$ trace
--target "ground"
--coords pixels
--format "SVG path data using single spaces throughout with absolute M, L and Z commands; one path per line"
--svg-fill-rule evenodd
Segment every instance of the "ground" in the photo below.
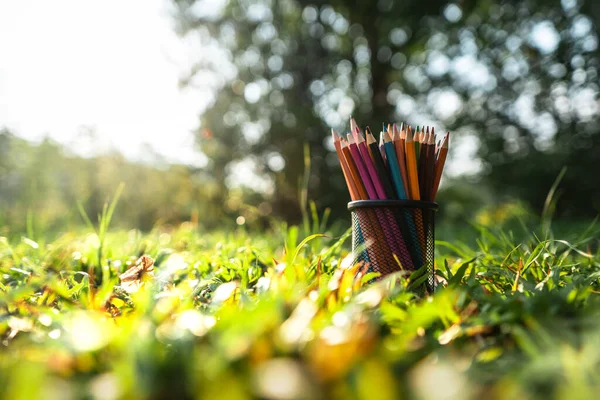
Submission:
M 510 231 L 472 228 L 472 246 L 439 233 L 435 253 L 439 285 L 432 296 L 419 291 L 419 272 L 403 271 L 373 283 L 374 275 L 343 261 L 348 254 L 348 234 L 322 227 L 300 228 L 280 225 L 269 233 L 251 233 L 241 228 L 230 233 L 205 232 L 188 223 L 176 228 L 158 228 L 145 235 L 136 230 L 108 232 L 108 224 L 95 232 L 85 231 L 52 235 L 52 240 L 23 237 L 0 238 L 0 337 L 1 341 L 0 384 L 3 398 L 98 398 L 344 399 L 447 398 L 589 398 L 600 389 L 600 303 L 598 295 L 600 272 L 597 231 L 594 227 L 568 240 L 557 240 L 549 230 L 516 238 Z

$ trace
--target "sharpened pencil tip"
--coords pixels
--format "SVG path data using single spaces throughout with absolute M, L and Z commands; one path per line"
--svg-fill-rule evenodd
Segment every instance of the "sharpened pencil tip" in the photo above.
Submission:
M 336 142 L 340 140 L 339 136 L 335 131 L 334 129 L 331 129 L 332 139 L 333 139 L 335 143 Z
M 386 143 L 391 141 L 391 138 L 389 134 L 387 133 L 389 132 L 384 132 L 384 142 Z
M 377 143 L 377 142 L 374 136 L 370 131 L 366 136 L 366 141 L 367 145 L 371 145 L 373 143 Z

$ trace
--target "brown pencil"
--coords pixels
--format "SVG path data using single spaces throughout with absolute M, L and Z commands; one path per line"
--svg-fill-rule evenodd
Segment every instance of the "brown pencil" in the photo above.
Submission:
M 419 136 L 420 152 L 419 156 L 419 160 L 423 157 L 424 157 L 426 141 L 427 136 L 428 138 L 429 132 L 429 128 L 427 125 L 426 129 L 427 129 L 425 133 L 425 127 L 421 128 L 423 129 Z
M 418 161 L 418 167 L 419 187 L 421 196 L 421 200 L 427 200 L 426 195 L 426 166 L 428 161 L 427 158 L 427 141 L 429 134 L 429 129 L 427 126 L 427 132 L 422 132 L 419 135 L 419 143 L 420 145 Z M 423 130 L 426 128 L 422 128 Z
M 426 166 L 427 185 L 426 188 L 427 198 L 429 201 L 433 201 L 433 186 L 435 178 L 435 133 L 433 127 L 432 129 L 427 146 L 428 155 L 427 156 L 428 162 Z
M 433 183 L 432 188 L 433 192 L 432 193 L 432 200 L 435 200 L 439 186 L 441 178 L 442 173 L 446 159 L 448 151 L 449 141 L 449 137 L 450 133 L 448 132 L 445 136 L 440 147 L 439 154 L 436 159 L 435 166 L 435 174 Z

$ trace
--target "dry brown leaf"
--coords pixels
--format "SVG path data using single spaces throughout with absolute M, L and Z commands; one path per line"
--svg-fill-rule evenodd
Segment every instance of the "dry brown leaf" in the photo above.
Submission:
M 130 293 L 137 292 L 143 283 L 154 278 L 154 260 L 149 256 L 143 254 L 135 263 L 132 267 L 119 276 L 123 289 Z

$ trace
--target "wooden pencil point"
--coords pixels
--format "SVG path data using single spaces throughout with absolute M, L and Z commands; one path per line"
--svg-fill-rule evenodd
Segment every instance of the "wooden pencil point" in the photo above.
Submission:
M 339 142 L 340 139 L 338 134 L 336 133 L 334 129 L 331 129 L 331 132 L 334 143 L 337 142 Z
M 403 122 L 383 124 L 378 140 L 368 125 L 362 132 L 353 117 L 350 121 L 351 132 L 345 135 L 341 135 L 331 128 L 331 135 L 347 179 L 352 198 L 375 199 L 384 199 L 392 197 L 405 193 L 407 199 L 434 201 L 449 147 L 449 131 L 439 141 L 435 133 L 435 127 L 427 125 L 420 125 L 415 128 Z M 394 187 L 398 190 L 390 191 L 390 182 Z
M 384 137 L 384 143 L 386 143 L 391 141 L 391 138 L 389 134 L 387 133 L 389 132 L 384 132 L 383 139 Z
M 369 145 L 373 143 L 377 143 L 377 141 L 371 133 L 372 132 L 368 132 L 366 136 L 366 141 L 367 145 Z

